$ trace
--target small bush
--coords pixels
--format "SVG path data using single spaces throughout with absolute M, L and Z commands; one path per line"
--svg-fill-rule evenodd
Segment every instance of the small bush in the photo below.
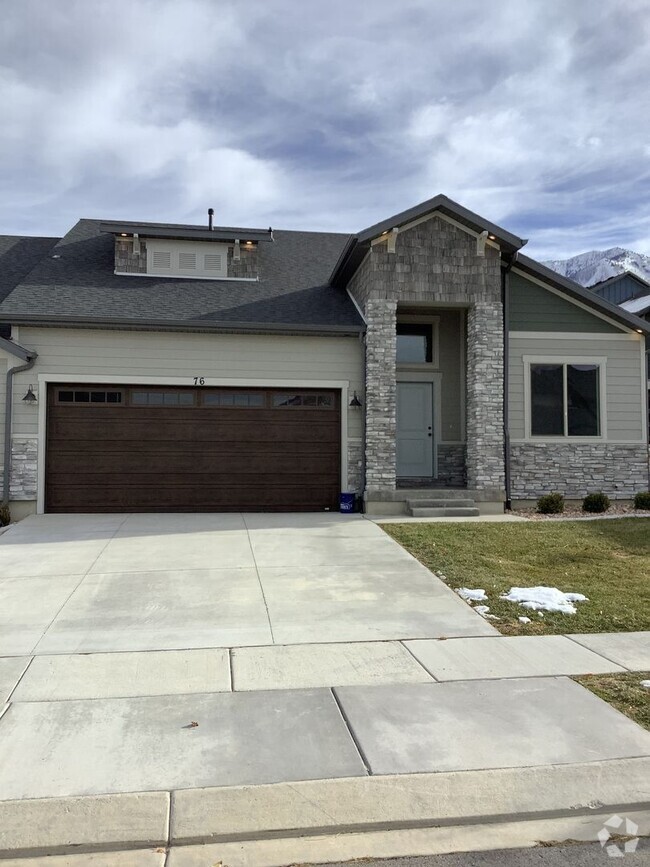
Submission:
M 645 492 L 639 492 L 635 495 L 634 502 L 634 508 L 637 509 L 650 510 L 650 491 Z
M 10 512 L 8 506 L 4 506 L 0 505 L 0 526 L 5 526 L 9 524 L 11 520 Z
M 584 498 L 582 508 L 584 512 L 599 513 L 607 511 L 610 506 L 610 501 L 607 495 L 602 492 L 596 492 L 588 495 Z
M 558 514 L 564 512 L 564 499 L 563 495 L 557 492 L 553 492 L 540 497 L 537 502 L 537 512 L 545 514 Z

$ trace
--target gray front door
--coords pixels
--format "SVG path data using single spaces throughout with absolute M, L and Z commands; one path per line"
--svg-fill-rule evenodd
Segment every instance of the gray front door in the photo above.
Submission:
M 397 477 L 433 477 L 433 383 L 419 382 L 398 382 L 397 387 Z

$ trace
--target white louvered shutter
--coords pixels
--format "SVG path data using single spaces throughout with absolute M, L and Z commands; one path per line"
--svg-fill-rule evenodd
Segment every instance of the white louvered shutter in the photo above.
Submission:
M 171 253 L 168 251 L 154 251 L 153 253 L 152 262 L 154 270 L 170 270 L 171 266 Z

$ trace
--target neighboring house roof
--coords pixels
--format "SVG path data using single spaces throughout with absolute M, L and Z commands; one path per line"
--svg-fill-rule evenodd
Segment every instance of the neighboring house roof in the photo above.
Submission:
M 336 333 L 357 333 L 363 329 L 363 322 L 346 291 L 329 285 L 328 278 L 348 238 L 345 234 L 310 232 L 276 231 L 273 242 L 260 244 L 258 250 L 259 280 L 251 282 L 163 278 L 114 274 L 114 237 L 102 231 L 106 224 L 97 220 L 81 220 L 23 280 L 0 306 L 0 316 L 17 324 L 40 321 L 62 324 L 111 324 L 199 328 L 206 330 L 283 330 Z
M 570 297 L 583 303 L 587 306 L 602 313 L 626 326 L 635 330 L 650 333 L 650 327 L 648 323 L 631 313 L 593 293 L 591 288 L 586 288 L 572 280 L 561 275 L 538 262 L 519 253 L 516 259 L 516 267 L 521 270 L 551 285 Z
M 599 293 L 603 290 L 623 280 L 631 279 L 639 284 L 639 291 L 644 292 L 650 290 L 650 283 L 631 271 L 627 270 L 605 280 L 590 286 L 590 290 Z
M 628 312 L 638 315 L 642 315 L 649 311 L 650 311 L 650 292 L 642 296 L 637 297 L 621 303 L 620 307 L 621 307 Z

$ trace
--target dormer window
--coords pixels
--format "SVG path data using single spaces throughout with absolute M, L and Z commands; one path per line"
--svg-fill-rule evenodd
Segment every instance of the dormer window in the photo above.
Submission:
M 227 244 L 184 241 L 161 239 L 147 239 L 147 274 L 163 276 L 207 278 L 225 278 L 227 274 Z
M 172 279 L 256 282 L 259 278 L 259 247 L 274 240 L 272 230 L 225 227 L 206 227 L 151 223 L 125 223 L 109 222 L 100 224 L 100 231 L 113 234 L 115 247 L 114 273 L 118 275 L 166 277 Z

